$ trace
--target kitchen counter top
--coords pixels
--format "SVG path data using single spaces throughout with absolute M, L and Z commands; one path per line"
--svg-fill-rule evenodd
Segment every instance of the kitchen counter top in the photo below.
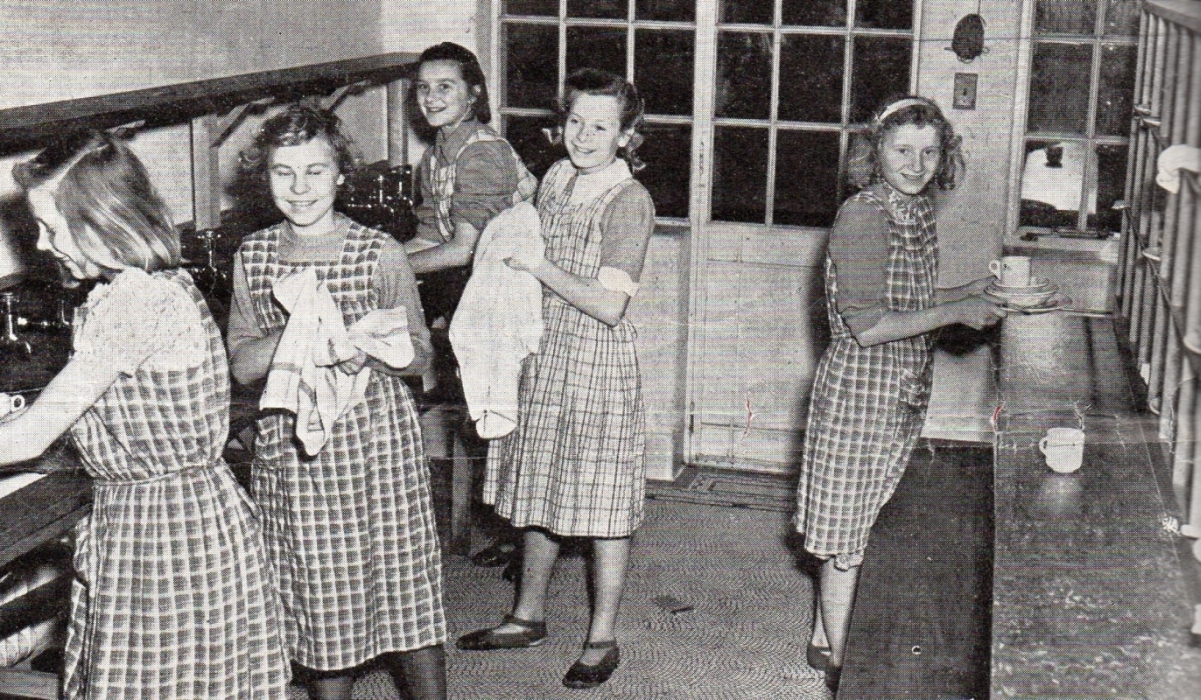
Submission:
M 1189 556 L 1186 542 L 1175 531 L 1178 510 L 1158 452 L 1157 417 L 1137 412 L 1110 319 L 1056 313 L 1037 316 L 1010 315 L 1002 328 L 997 377 L 1002 404 L 998 411 L 994 471 L 995 541 L 993 575 L 991 698 L 1108 698 L 1193 699 L 1201 695 L 1201 650 L 1191 644 L 1192 600 L 1196 562 Z M 1047 467 L 1036 443 L 1054 426 L 1082 427 L 1087 435 L 1083 466 L 1073 474 L 1056 474 Z

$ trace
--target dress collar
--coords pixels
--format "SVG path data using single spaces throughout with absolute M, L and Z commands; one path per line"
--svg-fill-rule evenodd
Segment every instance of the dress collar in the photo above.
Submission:
M 480 124 L 473 116 L 468 116 L 448 134 L 442 129 L 438 130 L 435 143 L 441 154 L 454 157 Z

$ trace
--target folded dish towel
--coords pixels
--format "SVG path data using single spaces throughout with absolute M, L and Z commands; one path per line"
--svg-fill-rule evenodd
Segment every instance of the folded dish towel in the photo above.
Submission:
M 334 366 L 355 357 L 360 350 L 392 367 L 403 367 L 413 360 L 414 352 L 404 307 L 372 311 L 347 330 L 340 309 L 314 270 L 310 268 L 277 281 L 273 288 L 273 295 L 289 313 L 289 319 L 275 353 L 260 402 L 260 409 L 281 409 L 295 414 L 295 434 L 307 455 L 317 454 L 326 442 L 332 426 L 351 406 L 363 401 L 371 376 L 370 370 L 349 375 Z
M 1171 193 L 1178 193 L 1180 188 L 1180 169 L 1188 170 L 1195 174 L 1201 172 L 1201 149 L 1183 144 L 1178 144 L 1168 148 L 1161 152 L 1157 160 L 1157 168 L 1156 181 L 1159 186 Z

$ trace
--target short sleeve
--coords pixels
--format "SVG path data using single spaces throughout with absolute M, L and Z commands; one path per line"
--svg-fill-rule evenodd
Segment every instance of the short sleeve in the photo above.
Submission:
M 108 285 L 93 292 L 98 297 L 87 304 L 87 315 L 76 339 L 74 360 L 97 363 L 126 375 L 133 375 L 144 363 L 162 369 L 184 369 L 197 366 L 204 361 L 205 345 L 196 341 L 204 332 L 199 309 L 185 290 L 173 282 L 152 277 L 141 270 L 126 270 Z
M 601 266 L 623 271 L 634 282 L 640 281 L 649 240 L 654 228 L 655 209 L 649 193 L 639 184 L 626 187 L 617 194 L 606 209 L 602 223 Z
M 887 311 L 886 300 L 886 267 L 889 253 L 888 244 L 888 220 L 884 212 L 870 202 L 852 198 L 842 207 L 830 233 L 828 251 L 836 271 L 838 287 L 837 309 L 853 332 L 857 333 L 874 326 Z
M 518 175 L 515 158 L 507 141 L 479 141 L 466 147 L 456 161 L 454 193 L 451 208 L 452 223 L 467 222 L 480 231 L 500 212 L 512 205 L 512 196 L 518 187 Z

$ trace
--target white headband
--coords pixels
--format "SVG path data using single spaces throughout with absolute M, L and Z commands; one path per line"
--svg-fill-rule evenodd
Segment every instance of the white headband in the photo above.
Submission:
M 930 103 L 927 100 L 919 98 L 906 98 L 897 101 L 887 106 L 876 119 L 877 124 L 882 124 L 886 118 L 899 111 L 908 107 L 920 105 L 929 106 Z

